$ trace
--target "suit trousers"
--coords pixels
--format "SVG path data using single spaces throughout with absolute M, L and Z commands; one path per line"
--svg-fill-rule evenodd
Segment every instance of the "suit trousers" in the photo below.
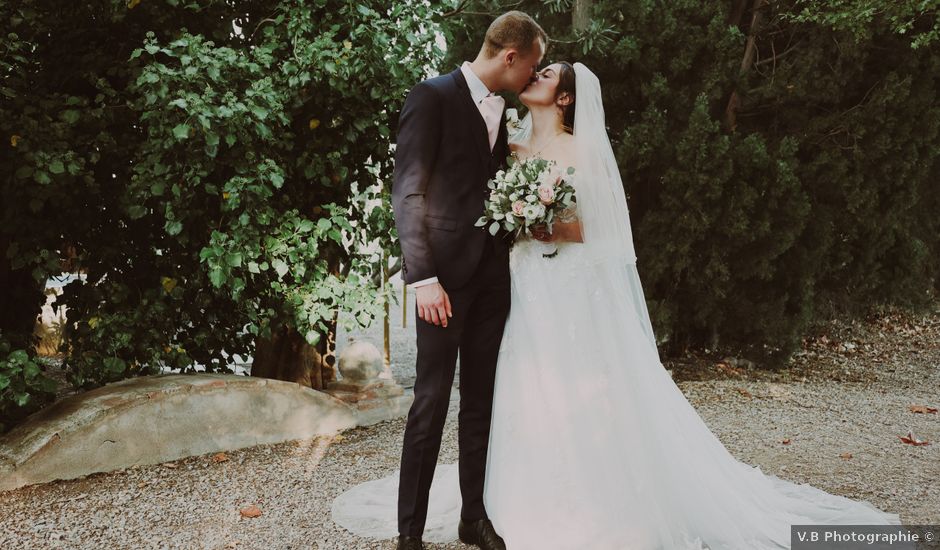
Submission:
M 474 274 L 465 286 L 455 289 L 444 288 L 450 300 L 453 314 L 446 328 L 416 318 L 417 346 L 415 397 L 408 414 L 402 453 L 398 503 L 398 525 L 401 536 L 422 536 L 425 527 L 430 488 L 438 458 L 459 353 L 460 362 L 458 430 L 459 461 L 458 466 L 462 500 L 461 517 L 466 520 L 487 519 L 483 503 L 483 494 L 497 358 L 510 303 L 509 253 L 494 246 L 493 237 L 487 236 L 487 242 Z

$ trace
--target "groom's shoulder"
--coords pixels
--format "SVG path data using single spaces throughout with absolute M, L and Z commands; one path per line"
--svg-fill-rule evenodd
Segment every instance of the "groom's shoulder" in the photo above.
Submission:
M 423 88 L 428 89 L 432 89 L 440 93 L 443 92 L 445 93 L 450 91 L 456 87 L 453 73 L 446 73 L 433 77 L 429 78 L 416 84 L 413 89 Z

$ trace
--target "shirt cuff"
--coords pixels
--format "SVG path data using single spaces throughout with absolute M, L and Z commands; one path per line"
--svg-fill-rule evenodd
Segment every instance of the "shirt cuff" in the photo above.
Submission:
M 409 285 L 413 288 L 416 288 L 430 284 L 439 282 L 437 276 L 433 277 L 414 282 Z

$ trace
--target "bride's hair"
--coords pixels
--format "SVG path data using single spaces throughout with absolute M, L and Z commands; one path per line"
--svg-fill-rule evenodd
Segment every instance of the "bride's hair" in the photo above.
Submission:
M 556 88 L 555 97 L 556 102 L 561 97 L 566 94 L 571 98 L 571 102 L 561 107 L 562 111 L 562 125 L 564 130 L 570 134 L 573 133 L 574 120 L 575 116 L 576 88 L 576 76 L 574 68 L 572 64 L 566 61 L 561 61 L 557 62 L 561 67 L 559 74 L 559 81 Z

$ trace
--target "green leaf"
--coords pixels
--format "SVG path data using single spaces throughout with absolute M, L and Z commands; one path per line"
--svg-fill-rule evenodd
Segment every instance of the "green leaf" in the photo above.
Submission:
M 249 272 L 256 274 L 260 273 L 260 269 L 258 263 L 252 261 L 247 263 L 247 265 Z
M 498 233 L 500 223 L 495 221 L 490 224 L 489 229 L 489 233 L 494 236 Z
M 115 375 L 122 374 L 126 369 L 126 365 L 125 361 L 119 358 L 113 357 L 108 357 L 103 360 L 103 366 L 106 371 Z
M 63 164 L 60 160 L 56 160 L 49 164 L 49 170 L 54 174 L 60 174 L 64 172 L 65 168 Z
M 187 139 L 189 135 L 190 125 L 183 123 L 178 125 L 173 129 L 173 133 L 176 138 L 180 140 Z
M 176 235 L 180 233 L 183 226 L 181 222 L 177 220 L 173 220 L 166 223 L 165 229 L 169 235 Z
M 209 275 L 209 279 L 213 286 L 217 288 L 221 287 L 225 280 L 225 275 L 221 268 L 216 267 L 210 270 Z
M 144 206 L 139 204 L 135 204 L 128 207 L 128 215 L 133 219 L 138 219 L 142 217 L 147 214 L 147 208 Z
M 328 218 L 322 218 L 317 221 L 317 227 L 319 231 L 324 232 L 328 231 L 332 227 L 332 223 Z
M 26 363 L 22 371 L 25 378 L 29 379 L 35 377 L 41 373 L 41 371 L 38 366 L 30 361 Z
M 24 407 L 31 401 L 32 397 L 29 393 L 22 392 L 24 393 L 17 393 L 15 396 L 15 403 L 20 407 Z
M 317 332 L 313 330 L 309 330 L 305 335 L 305 339 L 310 346 L 316 346 L 319 342 L 322 336 Z
M 234 267 L 240 267 L 242 263 L 242 254 L 238 252 L 231 252 L 226 255 L 226 262 L 229 266 Z
M 287 264 L 282 260 L 277 258 L 271 261 L 272 266 L 275 270 L 280 278 L 284 276 L 288 272 L 289 268 Z
M 70 124 L 75 124 L 80 118 L 80 111 L 73 109 L 69 109 L 62 112 L 61 117 L 64 121 Z
M 38 170 L 33 172 L 33 177 L 36 182 L 42 184 L 47 184 L 51 183 L 51 179 L 48 173 L 42 170 Z

